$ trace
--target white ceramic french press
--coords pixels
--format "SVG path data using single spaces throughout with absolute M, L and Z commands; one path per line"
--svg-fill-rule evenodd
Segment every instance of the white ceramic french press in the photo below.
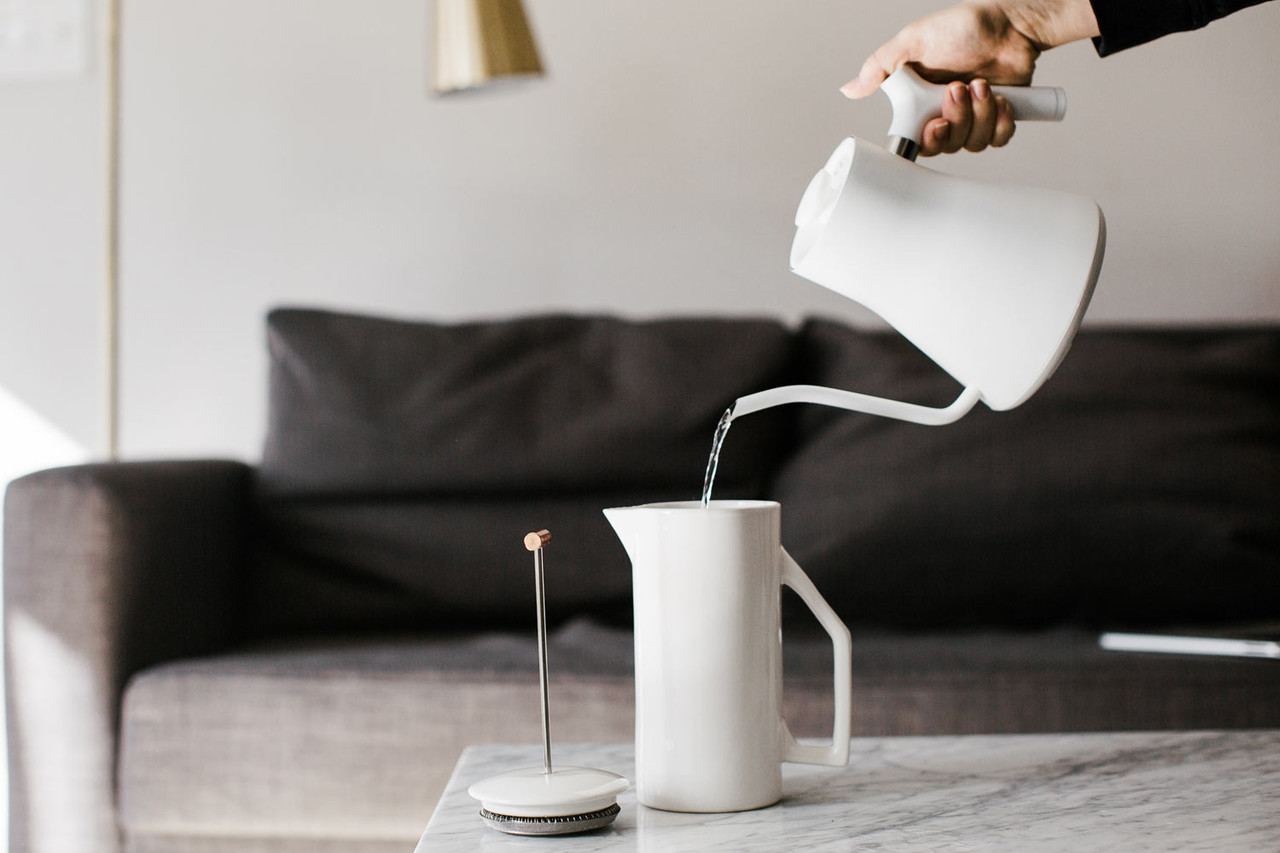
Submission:
M 641 803 L 654 808 L 686 812 L 726 812 L 758 808 L 776 803 L 782 795 L 781 763 L 785 761 L 842 766 L 848 761 L 851 718 L 851 647 L 849 631 L 780 543 L 780 504 L 764 501 L 692 501 L 608 509 L 604 511 L 631 559 L 633 574 L 636 711 L 636 795 Z M 780 589 L 785 584 L 799 594 L 831 637 L 834 654 L 834 723 L 830 745 L 798 744 L 783 718 Z

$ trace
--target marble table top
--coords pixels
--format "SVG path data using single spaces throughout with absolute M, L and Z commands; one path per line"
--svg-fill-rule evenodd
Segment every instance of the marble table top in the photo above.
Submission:
M 849 766 L 840 769 L 784 764 L 784 800 L 775 806 L 750 812 L 711 815 L 668 813 L 638 805 L 631 790 L 620 797 L 621 813 L 611 827 L 591 833 L 553 838 L 510 836 L 485 827 L 466 788 L 479 779 L 520 767 L 541 765 L 540 745 L 492 745 L 467 748 L 417 848 L 418 853 L 461 851 L 699 851 L 1006 851 L 1280 851 L 1280 730 L 885 738 L 853 739 Z M 632 745 L 555 745 L 555 764 L 597 767 L 635 778 Z

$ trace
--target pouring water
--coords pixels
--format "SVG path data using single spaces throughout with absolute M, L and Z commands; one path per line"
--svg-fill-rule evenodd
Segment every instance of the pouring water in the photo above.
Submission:
M 704 509 L 708 507 L 710 500 L 715 477 L 717 472 L 720 453 L 726 436 L 734 416 L 734 410 L 732 406 L 724 412 L 717 425 L 714 433 L 712 447 L 704 477 L 704 482 L 701 497 L 701 504 Z

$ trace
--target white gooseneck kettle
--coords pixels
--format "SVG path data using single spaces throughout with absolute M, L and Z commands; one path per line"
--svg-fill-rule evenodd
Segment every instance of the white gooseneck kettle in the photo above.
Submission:
M 889 150 L 853 137 L 843 140 L 810 183 L 799 204 L 790 260 L 792 271 L 864 305 L 894 327 L 966 388 L 952 406 L 937 409 L 816 386 L 786 386 L 746 396 L 734 403 L 733 417 L 789 402 L 811 402 L 927 424 L 949 423 L 966 414 L 979 399 L 996 411 L 1013 408 L 1029 398 L 1054 371 L 1070 345 L 1095 287 L 1104 254 L 1105 222 L 1097 203 L 1087 197 L 1049 189 L 989 183 L 944 174 L 912 162 L 925 122 L 940 114 L 945 87 L 927 83 L 905 65 L 881 85 L 893 105 Z M 1061 120 L 1067 100 L 1061 89 L 1042 87 L 991 87 L 1010 102 L 1016 120 Z

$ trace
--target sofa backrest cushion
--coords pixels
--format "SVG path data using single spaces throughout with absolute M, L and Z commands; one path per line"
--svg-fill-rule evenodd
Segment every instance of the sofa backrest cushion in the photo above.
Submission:
M 606 506 L 698 497 L 716 420 L 737 396 L 789 381 L 793 336 L 779 323 L 760 320 L 687 319 L 634 322 L 604 317 L 547 316 L 457 324 L 410 322 L 314 310 L 278 309 L 267 318 L 270 365 L 269 427 L 258 484 L 263 555 L 255 586 L 263 629 L 351 624 L 407 625 L 525 621 L 532 612 L 532 578 L 521 538 L 532 529 L 549 528 L 555 543 L 548 552 L 548 606 L 561 616 L 606 606 L 629 607 L 630 565 L 600 511 Z M 743 429 L 721 464 L 717 493 L 754 497 L 788 443 L 785 418 L 771 416 Z
M 1121 626 L 1271 619 L 1280 614 L 1280 330 L 1238 329 L 1196 330 L 1085 329 L 1061 366 L 1036 395 L 1014 411 L 994 412 L 981 405 L 956 424 L 933 428 L 807 406 L 797 417 L 798 450 L 783 466 L 768 495 L 783 502 L 783 542 L 847 620 L 912 627 L 993 624 L 1031 627 L 1058 622 Z M 835 323 L 813 320 L 801 330 L 801 371 L 809 382 L 937 406 L 949 404 L 961 390 L 953 380 L 897 335 L 860 333 Z

